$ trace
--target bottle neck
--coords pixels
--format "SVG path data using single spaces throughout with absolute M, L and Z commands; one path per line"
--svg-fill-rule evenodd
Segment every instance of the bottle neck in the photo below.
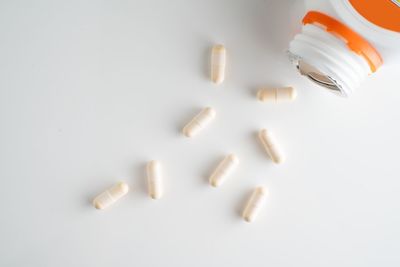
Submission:
M 292 62 L 297 68 L 301 74 L 307 77 L 315 83 L 330 90 L 335 93 L 342 96 L 347 96 L 351 94 L 371 72 L 371 70 L 366 60 L 349 49 L 344 41 L 316 25 L 308 24 L 302 27 L 302 32 L 296 35 L 290 44 L 288 53 Z

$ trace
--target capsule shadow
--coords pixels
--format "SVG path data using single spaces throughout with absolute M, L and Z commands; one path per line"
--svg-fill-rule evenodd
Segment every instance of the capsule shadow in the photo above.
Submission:
M 259 131 L 254 131 L 253 133 L 252 131 L 251 137 L 254 141 L 253 143 L 258 147 L 256 148 L 259 154 L 263 156 L 264 158 L 269 159 L 270 159 L 263 146 L 260 140 L 259 135 Z M 261 128 L 260 129 L 261 131 Z
M 217 167 L 222 160 L 224 159 L 224 155 L 219 155 L 221 156 L 216 156 L 212 157 L 209 161 L 206 162 L 204 170 L 203 175 L 202 175 L 204 183 L 210 186 L 211 186 L 209 180 L 209 179 L 211 175 Z
M 195 116 L 201 112 L 204 107 L 193 107 L 195 108 L 190 108 L 186 111 L 183 113 L 187 115 L 185 116 L 181 116 L 184 118 L 180 121 L 182 121 L 182 124 L 176 127 L 176 130 L 178 134 L 184 137 L 185 137 L 183 133 L 183 129 Z
M 211 56 L 212 46 L 210 43 L 208 46 L 203 49 L 203 54 L 202 52 L 203 60 L 202 72 L 205 79 L 210 80 L 211 66 Z
M 246 207 L 248 199 L 250 198 L 253 192 L 254 188 L 250 188 L 249 186 L 238 198 L 238 201 L 235 206 L 235 215 L 241 217 L 244 209 Z
M 146 171 L 147 163 L 149 162 L 144 161 L 143 162 L 136 164 L 132 167 L 132 175 L 134 178 L 133 182 L 134 188 L 137 188 L 139 192 L 145 195 L 147 195 L 147 175 Z

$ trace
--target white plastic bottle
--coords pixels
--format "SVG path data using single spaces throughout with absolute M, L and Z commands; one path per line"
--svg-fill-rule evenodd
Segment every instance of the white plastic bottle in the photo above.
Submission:
M 400 63 L 400 0 L 305 0 L 307 10 L 303 20 L 302 31 L 294 37 L 289 46 L 289 57 L 301 74 L 307 77 L 312 81 L 342 96 L 349 96 L 361 83 L 366 77 L 382 67 Z

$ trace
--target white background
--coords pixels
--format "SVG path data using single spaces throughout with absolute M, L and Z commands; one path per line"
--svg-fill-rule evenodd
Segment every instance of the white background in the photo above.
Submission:
M 77 266 L 174 266 L 333 266 L 399 266 L 400 216 L 400 190 L 399 135 L 400 93 L 396 69 L 384 69 L 369 79 L 348 99 L 342 99 L 316 87 L 298 75 L 286 58 L 285 50 L 294 33 L 298 30 L 303 13 L 301 1 L 222 0 L 116 1 L 4 1 L 0 1 L 0 126 L 0 266 L 58 267 Z M 252 188 L 260 184 L 266 185 L 271 192 L 267 204 L 254 224 L 244 223 L 239 214 Z M 209 49 L 216 42 L 225 44 L 228 51 L 228 68 L 225 84 L 214 86 L 208 79 Z M 299 92 L 297 101 L 292 104 L 270 105 L 258 102 L 255 96 L 256 88 L 263 86 L 295 86 Z M 165 196 L 156 202 L 147 196 L 144 165 L 151 159 L 159 159 L 163 164 L 165 179 Z M 283 166 L 274 166 L 260 146 L 255 134 L 262 126 L 274 131 L 288 157 Z M 231 152 L 236 152 L 241 161 L 238 169 L 220 189 L 208 186 L 207 177 L 222 157 Z M 90 206 L 93 197 L 119 180 L 125 180 L 131 187 L 129 194 L 108 210 L 99 211 Z M 187 139 L 179 132 L 186 122 L 206 105 L 217 109 L 217 119 L 194 139 Z

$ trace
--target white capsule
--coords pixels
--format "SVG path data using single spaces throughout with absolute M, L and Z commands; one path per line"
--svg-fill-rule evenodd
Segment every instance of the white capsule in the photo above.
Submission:
M 272 160 L 274 163 L 279 164 L 284 162 L 285 158 L 282 152 L 281 152 L 273 135 L 271 132 L 266 130 L 267 129 L 262 129 L 259 134 L 259 138 L 262 144 L 269 156 Z
M 216 113 L 214 109 L 210 107 L 206 107 L 208 108 L 205 108 L 190 121 L 183 129 L 183 134 L 187 137 L 191 137 L 198 133 L 201 129 L 205 128 L 215 117 Z
M 255 189 L 252 194 L 248 200 L 245 208 L 242 214 L 243 219 L 248 222 L 250 222 L 254 221 L 260 210 L 265 202 L 268 192 L 266 188 L 261 186 Z
M 297 92 L 295 88 L 291 87 L 285 87 L 281 88 L 263 88 L 258 91 L 257 96 L 258 99 L 263 102 L 281 103 L 282 102 L 291 102 L 295 100 L 297 96 Z
M 110 206 L 116 202 L 118 200 L 125 195 L 126 195 L 129 190 L 129 186 L 124 182 L 119 182 L 107 190 L 103 192 L 93 199 L 93 204 L 96 209 L 104 209 Z
M 163 192 L 161 168 L 159 161 L 153 160 L 147 164 L 147 176 L 148 188 L 148 192 L 151 198 L 156 199 L 162 198 L 161 197 Z
M 223 82 L 225 77 L 226 56 L 226 50 L 224 46 L 220 44 L 213 46 L 211 56 L 211 79 L 214 83 L 219 84 Z
M 237 165 L 238 165 L 239 161 L 238 157 L 234 154 L 229 154 L 231 155 L 226 156 L 219 164 L 212 174 L 209 179 L 210 184 L 214 187 L 217 187 L 221 185 L 232 172 L 233 172 Z

